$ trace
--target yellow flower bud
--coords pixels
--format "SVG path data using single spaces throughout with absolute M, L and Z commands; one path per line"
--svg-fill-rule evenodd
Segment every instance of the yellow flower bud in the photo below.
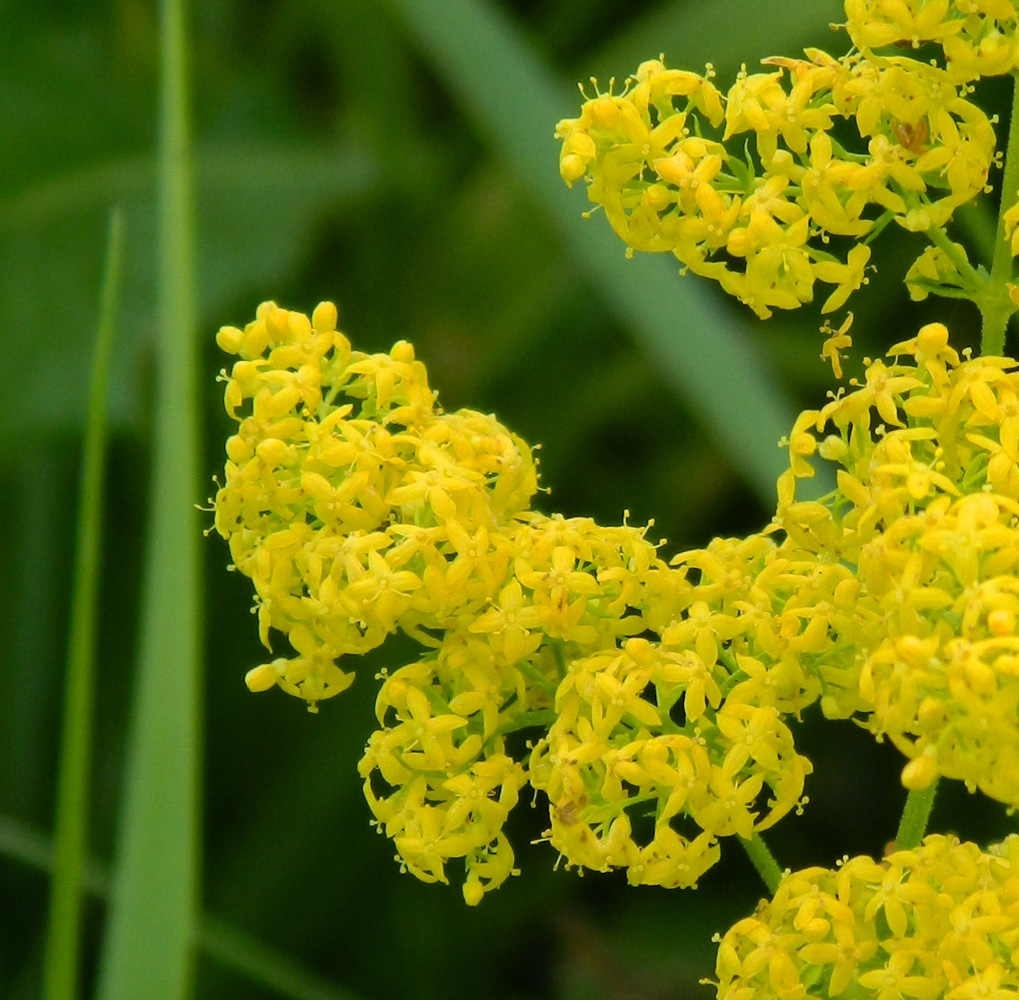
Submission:
M 275 663 L 261 665 L 248 671 L 245 676 L 245 682 L 249 690 L 253 692 L 261 692 L 269 690 L 277 684 L 281 675 Z
M 236 354 L 240 351 L 244 341 L 244 334 L 239 328 L 232 326 L 222 326 L 216 335 L 216 342 L 220 349 L 229 354 Z
M 414 361 L 415 355 L 413 345 L 403 339 L 395 343 L 391 349 L 390 356 L 396 361 L 402 363 L 409 363 Z
M 926 753 L 906 763 L 901 774 L 902 785 L 910 791 L 919 791 L 929 787 L 938 776 L 937 765 L 933 756 Z
M 312 313 L 311 324 L 314 329 L 319 332 L 330 332 L 335 331 L 338 320 L 338 313 L 336 305 L 330 301 L 323 301 L 318 304 Z

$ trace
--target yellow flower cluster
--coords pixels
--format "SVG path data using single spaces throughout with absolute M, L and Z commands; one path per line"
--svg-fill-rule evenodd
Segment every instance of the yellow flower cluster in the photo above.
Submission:
M 473 904 L 512 873 L 513 852 L 501 829 L 523 785 L 532 778 L 524 761 L 516 762 L 507 750 L 507 736 L 522 729 L 549 725 L 557 686 L 568 662 L 595 649 L 615 648 L 617 639 L 644 628 L 651 597 L 645 594 L 649 580 L 667 570 L 639 528 L 603 528 L 586 518 L 566 519 L 527 512 L 513 522 L 488 529 L 489 544 L 504 555 L 497 573 L 488 577 L 488 600 L 470 613 L 429 623 L 428 629 L 445 633 L 435 640 L 421 630 L 416 636 L 436 651 L 386 677 L 375 706 L 381 728 L 372 735 L 360 765 L 366 796 L 381 827 L 394 839 L 405 867 L 423 880 L 445 880 L 443 862 L 452 857 L 466 857 L 465 899 Z M 458 529 L 468 535 L 476 525 L 462 522 Z
M 942 48 L 946 68 L 956 82 L 966 82 L 982 77 L 1009 73 L 1019 65 L 1019 16 L 1012 0 L 846 0 L 847 29 L 856 47 L 865 52 L 893 45 L 917 48 L 930 42 Z
M 486 538 L 487 528 L 525 508 L 537 485 L 530 450 L 491 417 L 469 411 L 437 413 L 425 370 L 406 341 L 396 344 L 388 356 L 353 353 L 347 338 L 336 330 L 336 306 L 322 302 L 311 318 L 264 303 L 245 331 L 225 326 L 216 337 L 221 348 L 240 357 L 226 378 L 225 405 L 240 427 L 228 440 L 225 481 L 215 497 L 215 529 L 229 541 L 233 562 L 255 585 L 260 635 L 268 648 L 270 627 L 286 634 L 298 656 L 257 667 L 246 678 L 251 689 L 264 690 L 276 684 L 314 704 L 345 689 L 354 678 L 334 664 L 341 655 L 372 650 L 397 628 L 435 627 L 438 620 L 473 615 L 491 596 L 486 585 L 508 557 Z M 479 526 L 470 538 L 448 524 L 462 520 Z
M 718 1000 L 798 1000 L 805 997 L 912 998 L 919 1000 L 1006 1000 L 1019 990 L 1016 956 L 1019 943 L 1019 836 L 1013 835 L 985 853 L 976 845 L 933 834 L 914 850 L 893 852 L 880 862 L 864 855 L 845 860 L 836 870 L 813 868 L 785 875 L 772 901 L 762 902 L 755 914 L 736 923 L 720 940 L 716 966 Z
M 837 310 L 864 281 L 871 250 L 860 237 L 872 238 L 889 220 L 923 233 L 944 225 L 957 207 L 983 191 L 995 154 L 996 136 L 987 115 L 966 98 L 967 86 L 949 71 L 908 56 L 879 57 L 867 50 L 838 59 L 813 48 L 800 59 L 774 57 L 765 61 L 763 73 L 741 73 L 723 99 L 711 76 L 667 68 L 659 59 L 643 63 L 620 94 L 604 93 L 586 101 L 578 118 L 560 121 L 556 133 L 562 141 L 560 171 L 567 184 L 585 177 L 590 200 L 603 209 L 616 234 L 633 250 L 673 253 L 689 271 L 713 279 L 765 319 L 776 308 L 791 309 L 812 300 L 816 281 L 834 286 L 821 311 Z
M 734 834 L 749 839 L 798 805 L 811 762 L 797 753 L 786 721 L 818 698 L 829 663 L 838 659 L 832 625 L 852 618 L 855 587 L 844 567 L 755 534 L 745 539 L 716 539 L 705 549 L 680 553 L 669 570 L 657 569 L 644 625 L 657 641 L 634 637 L 619 648 L 572 660 L 555 696 L 555 717 L 546 735 L 535 745 L 530 764 L 532 785 L 546 792 L 551 804 L 550 841 L 571 862 L 598 870 L 625 866 L 630 883 L 689 887 L 717 858 L 717 838 Z
M 1012 806 L 1019 806 L 1019 630 L 1019 370 L 1012 359 L 985 357 L 964 361 L 948 346 L 946 328 L 934 323 L 889 353 L 910 361 L 870 362 L 864 385 L 800 416 L 790 440 L 792 466 L 780 481 L 778 523 L 802 549 L 835 558 L 850 568 L 858 586 L 854 621 L 842 633 L 844 674 L 829 673 L 822 705 L 830 717 L 862 713 L 875 733 L 888 735 L 909 759 L 902 778 L 910 788 L 925 788 L 938 774 L 959 779 Z M 837 491 L 817 503 L 795 499 L 796 479 L 814 474 L 811 459 L 815 454 L 837 467 Z
M 502 826 L 527 783 L 550 801 L 549 839 L 569 863 L 598 870 L 623 867 L 633 883 L 689 886 L 716 860 L 721 836 L 751 837 L 800 804 L 810 762 L 795 750 L 788 722 L 829 689 L 848 689 L 858 583 L 839 555 L 789 537 L 780 545 L 766 534 L 720 540 L 664 562 L 641 528 L 540 514 L 529 507 L 538 484 L 530 448 L 488 415 L 443 412 L 410 345 L 400 341 L 389 354 L 363 355 L 336 328 L 336 307 L 323 302 L 310 318 L 265 302 L 246 328 L 224 327 L 217 342 L 238 358 L 225 378 L 225 406 L 239 426 L 227 443 L 225 478 L 215 498 L 215 527 L 229 542 L 234 566 L 253 580 L 261 641 L 281 632 L 294 650 L 248 672 L 252 691 L 278 686 L 315 706 L 352 683 L 343 656 L 362 654 L 401 629 L 424 647 L 419 660 L 384 676 L 376 707 L 380 727 L 369 739 L 359 770 L 378 825 L 394 840 L 404 867 L 424 880 L 446 880 L 446 861 L 465 859 L 464 897 L 473 904 L 513 872 L 513 853 Z M 538 732 L 532 744 L 522 743 L 524 729 Z
M 421 659 L 385 676 L 377 702 L 378 725 L 360 764 L 367 800 L 408 870 L 424 880 L 446 880 L 446 861 L 465 859 L 464 897 L 473 904 L 513 872 L 513 852 L 502 827 L 527 783 L 549 798 L 551 842 L 568 863 L 596 870 L 624 867 L 631 883 L 691 886 L 717 859 L 722 836 L 752 837 L 801 804 L 810 762 L 796 751 L 788 721 L 818 699 L 828 717 L 858 716 L 908 756 L 902 779 L 910 788 L 925 788 L 938 774 L 957 778 L 1014 807 L 1019 804 L 1019 370 L 1009 358 L 959 359 L 938 323 L 892 349 L 893 361 L 868 361 L 864 384 L 799 417 L 789 439 L 791 467 L 780 479 L 778 513 L 768 531 L 681 553 L 667 564 L 640 528 L 535 513 L 536 471 L 529 447 L 488 415 L 443 412 L 410 345 L 400 341 L 389 354 L 363 355 L 336 328 L 336 307 L 323 302 L 310 318 L 266 302 L 246 329 L 222 328 L 217 342 L 239 358 L 225 378 L 225 408 L 238 423 L 215 504 L 215 527 L 229 542 L 234 565 L 253 580 L 261 641 L 282 632 L 293 651 L 247 673 L 252 691 L 278 686 L 315 706 L 352 683 L 342 657 L 365 653 L 399 628 L 424 646 Z M 796 481 L 813 475 L 816 457 L 837 466 L 837 490 L 819 502 L 797 500 Z M 526 748 L 513 733 L 539 731 Z

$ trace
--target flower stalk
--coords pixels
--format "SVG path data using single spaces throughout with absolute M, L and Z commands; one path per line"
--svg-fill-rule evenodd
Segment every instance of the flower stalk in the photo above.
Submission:
M 1013 95 L 1005 154 L 998 216 L 990 277 L 985 295 L 977 300 L 982 315 L 981 354 L 989 356 L 1001 356 L 1004 352 L 1006 331 L 1009 319 L 1016 310 L 1017 304 L 1010 294 L 1013 271 L 1013 255 L 1008 232 L 1008 213 L 1016 206 L 1019 195 L 1019 74 L 1013 71 Z

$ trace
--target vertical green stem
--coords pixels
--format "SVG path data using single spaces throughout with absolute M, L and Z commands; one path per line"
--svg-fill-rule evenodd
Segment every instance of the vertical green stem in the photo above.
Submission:
M 783 876 L 782 870 L 759 834 L 754 833 L 750 839 L 738 838 L 754 866 L 772 895 L 776 892 Z
M 152 474 L 143 582 L 140 647 L 119 822 L 117 868 L 108 913 L 98 992 L 99 1000 L 185 1000 L 190 995 L 199 880 L 198 791 L 200 769 L 199 688 L 201 585 L 199 567 L 197 366 L 193 188 L 186 71 L 187 39 L 184 0 L 162 0 L 160 14 L 161 63 L 158 174 L 159 221 L 158 318 Z
M 89 778 L 93 721 L 97 594 L 102 542 L 103 484 L 106 449 L 106 418 L 110 361 L 121 272 L 122 218 L 118 209 L 110 217 L 98 332 L 90 381 L 84 439 L 70 623 L 57 796 L 55 843 L 44 967 L 44 1000 L 72 1000 L 77 995 L 80 960 L 80 919 L 82 874 L 86 849 Z
M 1016 308 L 1008 293 L 1007 284 L 1012 280 L 1012 261 L 1011 246 L 1005 235 L 1004 215 L 1016 202 L 1019 195 L 1019 74 L 1013 73 L 1014 87 L 1009 132 L 1006 148 L 999 210 L 990 278 L 986 295 L 978 301 L 982 317 L 981 354 L 993 356 L 1003 355 L 1006 328 L 1010 317 Z
M 895 841 L 896 848 L 900 850 L 910 850 L 918 846 L 925 835 L 937 788 L 937 778 L 933 783 L 925 789 L 909 791 Z

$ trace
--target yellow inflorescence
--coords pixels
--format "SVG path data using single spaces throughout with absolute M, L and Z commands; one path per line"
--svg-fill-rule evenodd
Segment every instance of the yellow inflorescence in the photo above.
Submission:
M 741 837 L 757 861 L 768 853 L 756 836 L 802 805 L 811 762 L 796 749 L 793 726 L 815 702 L 828 719 L 854 718 L 903 753 L 902 785 L 919 793 L 944 775 L 1019 809 L 1019 361 L 957 354 L 937 322 L 865 365 L 865 375 L 794 421 L 774 519 L 765 530 L 663 558 L 645 528 L 537 512 L 538 472 L 530 446 L 488 414 L 443 411 L 411 344 L 400 340 L 385 355 L 354 352 L 327 301 L 308 316 L 264 302 L 246 328 L 222 327 L 216 341 L 238 360 L 223 375 L 226 411 L 237 423 L 214 504 L 215 528 L 228 542 L 234 567 L 253 581 L 259 638 L 288 648 L 246 674 L 252 692 L 278 687 L 316 707 L 354 681 L 350 661 L 400 631 L 419 644 L 412 663 L 378 674 L 377 723 L 358 766 L 375 825 L 393 841 L 402 869 L 427 882 L 448 882 L 447 862 L 463 861 L 463 898 L 472 906 L 517 871 L 505 823 L 529 787 L 549 802 L 547 839 L 570 868 L 625 871 L 629 883 L 691 888 L 719 858 L 721 838 Z M 1014 0 L 845 0 L 850 54 L 769 59 L 721 93 L 709 66 L 704 76 L 645 61 L 620 93 L 599 93 L 559 127 L 562 178 L 587 181 L 589 195 L 630 249 L 673 253 L 688 271 L 712 278 L 762 317 L 812 300 L 816 281 L 832 287 L 821 310 L 835 311 L 866 281 L 870 241 L 890 220 L 931 240 L 904 279 L 914 300 L 934 292 L 980 300 L 988 281 L 942 229 L 956 209 L 983 190 L 996 155 L 993 122 L 968 99 L 977 78 L 1019 71 L 1019 15 Z M 912 849 L 784 875 L 773 897 L 720 938 L 716 968 L 718 1000 L 825 997 L 979 1000 L 1019 994 L 1019 835 L 989 850 L 934 834 Z M 822 355 L 839 379 L 853 314 L 837 328 L 825 322 Z M 821 462 L 835 473 L 835 490 L 815 501 L 796 496 Z M 1019 256 L 1019 205 L 1003 210 L 1000 233 Z
M 948 345 L 946 328 L 934 323 L 890 352 L 896 360 L 870 362 L 863 386 L 801 416 L 791 438 L 792 467 L 780 480 L 778 523 L 803 549 L 833 558 L 850 567 L 858 587 L 853 623 L 841 638 L 857 650 L 842 678 L 832 675 L 822 706 L 833 717 L 862 713 L 875 733 L 886 734 L 910 758 L 902 777 L 910 788 L 926 787 L 938 774 L 959 779 L 1012 806 L 1019 806 L 1019 629 L 1019 374 L 1015 360 L 989 357 L 962 361 Z M 795 479 L 812 475 L 814 455 L 836 466 L 838 490 L 820 502 L 796 502 Z
M 713 279 L 765 319 L 775 309 L 792 309 L 813 299 L 815 281 L 834 286 L 821 310 L 837 310 L 864 281 L 871 248 L 859 238 L 873 236 L 889 219 L 912 231 L 928 232 L 944 226 L 957 208 L 984 190 L 997 143 L 990 119 L 967 98 L 970 78 L 1011 70 L 1017 50 L 1014 9 L 1007 2 L 1008 17 L 999 24 L 993 11 L 977 13 L 978 4 L 860 2 L 847 4 L 850 30 L 861 49 L 838 59 L 818 49 L 806 50 L 804 58 L 770 58 L 759 73 L 742 72 L 724 97 L 706 75 L 666 68 L 660 59 L 642 63 L 621 94 L 601 93 L 585 102 L 578 118 L 560 121 L 556 133 L 562 141 L 560 170 L 567 183 L 586 178 L 590 200 L 602 208 L 617 234 L 633 250 L 673 253 L 689 271 Z M 947 61 L 943 67 L 905 54 L 876 55 L 873 48 L 917 38 L 943 40 Z M 932 271 L 948 270 L 948 263 L 926 260 L 913 275 L 915 286 Z M 917 18 L 908 11 L 922 6 Z
M 845 0 L 848 32 L 857 48 L 873 56 L 873 50 L 893 46 L 917 48 L 931 42 L 942 49 L 945 64 L 953 79 L 959 82 L 968 82 L 979 77 L 1007 74 L 1019 65 L 1019 16 L 1012 0 Z
M 308 317 L 266 303 L 245 330 L 223 328 L 218 343 L 239 358 L 226 378 L 225 407 L 238 423 L 215 504 L 215 527 L 228 541 L 235 566 L 254 582 L 261 641 L 282 632 L 293 651 L 248 672 L 252 691 L 278 686 L 315 706 L 352 683 L 347 657 L 374 649 L 398 628 L 422 644 L 421 659 L 386 676 L 376 704 L 379 723 L 360 764 L 367 800 L 408 870 L 426 880 L 445 880 L 445 861 L 465 858 L 467 900 L 474 902 L 513 872 L 513 852 L 501 829 L 527 783 L 550 800 L 549 839 L 569 863 L 597 870 L 624 867 L 631 882 L 689 886 L 717 859 L 719 837 L 752 837 L 800 804 L 811 763 L 796 751 L 788 721 L 818 699 L 829 717 L 857 716 L 909 757 L 902 780 L 921 789 L 939 774 L 960 779 L 1011 805 L 1019 805 L 1019 372 L 1008 358 L 959 359 L 937 323 L 892 350 L 893 360 L 869 362 L 864 384 L 799 417 L 789 439 L 791 467 L 779 480 L 779 513 L 768 531 L 662 559 L 641 528 L 544 515 L 529 508 L 538 483 L 530 448 L 488 415 L 441 410 L 409 343 L 375 356 L 352 351 L 328 302 Z M 818 458 L 836 465 L 838 490 L 822 501 L 797 501 L 796 485 Z M 520 729 L 538 732 L 526 751 L 506 738 Z
M 228 326 L 217 335 L 221 347 L 239 357 L 226 379 L 225 404 L 239 428 L 227 443 L 225 479 L 215 498 L 215 527 L 229 542 L 234 565 L 254 582 L 260 636 L 267 647 L 278 632 L 293 650 L 248 672 L 252 691 L 279 686 L 315 706 L 352 683 L 349 661 L 401 629 L 424 647 L 418 661 L 386 675 L 376 704 L 379 723 L 360 764 L 368 801 L 407 869 L 425 880 L 444 880 L 447 859 L 466 859 L 465 897 L 473 903 L 513 872 L 513 852 L 501 829 L 526 783 L 548 795 L 551 816 L 547 836 L 569 863 L 600 870 L 622 866 L 632 882 L 690 886 L 716 859 L 721 836 L 751 837 L 800 804 L 810 762 L 796 751 L 788 722 L 829 690 L 850 689 L 859 585 L 839 554 L 815 546 L 811 535 L 778 543 L 765 533 L 715 542 L 664 562 L 641 528 L 544 515 L 529 508 L 538 481 L 529 447 L 488 415 L 443 412 L 410 345 L 400 341 L 389 354 L 363 355 L 336 328 L 336 309 L 325 302 L 309 317 L 265 303 L 244 331 Z M 521 729 L 538 734 L 523 752 L 509 735 Z
M 771 901 L 763 902 L 754 916 L 741 920 L 721 938 L 716 966 L 718 1000 L 794 1000 L 809 997 L 893 998 L 968 1000 L 1012 997 L 1019 987 L 1015 957 L 1019 936 L 1019 837 L 1013 835 L 986 853 L 974 844 L 934 834 L 914 850 L 894 852 L 879 862 L 864 855 L 845 860 L 836 870 L 812 868 L 786 875 Z
M 525 508 L 537 484 L 529 449 L 491 417 L 467 411 L 449 415 L 437 411 L 424 368 L 407 342 L 397 343 L 389 354 L 371 356 L 351 351 L 348 339 L 336 330 L 336 309 L 330 302 L 319 305 L 312 318 L 265 303 L 244 331 L 225 327 L 216 338 L 221 348 L 240 357 L 226 380 L 225 407 L 240 425 L 228 442 L 225 481 L 216 497 L 216 528 L 229 542 L 234 565 L 254 581 L 261 639 L 268 648 L 270 627 L 286 634 L 297 655 L 272 661 L 249 674 L 248 685 L 261 690 L 276 684 L 314 704 L 345 689 L 354 678 L 334 663 L 339 657 L 376 648 L 397 627 L 416 628 L 475 614 L 490 596 L 483 567 L 501 558 L 483 536 L 485 529 Z M 477 524 L 483 535 L 465 539 L 447 524 L 462 520 Z M 463 573 L 465 561 L 472 561 L 473 574 Z

